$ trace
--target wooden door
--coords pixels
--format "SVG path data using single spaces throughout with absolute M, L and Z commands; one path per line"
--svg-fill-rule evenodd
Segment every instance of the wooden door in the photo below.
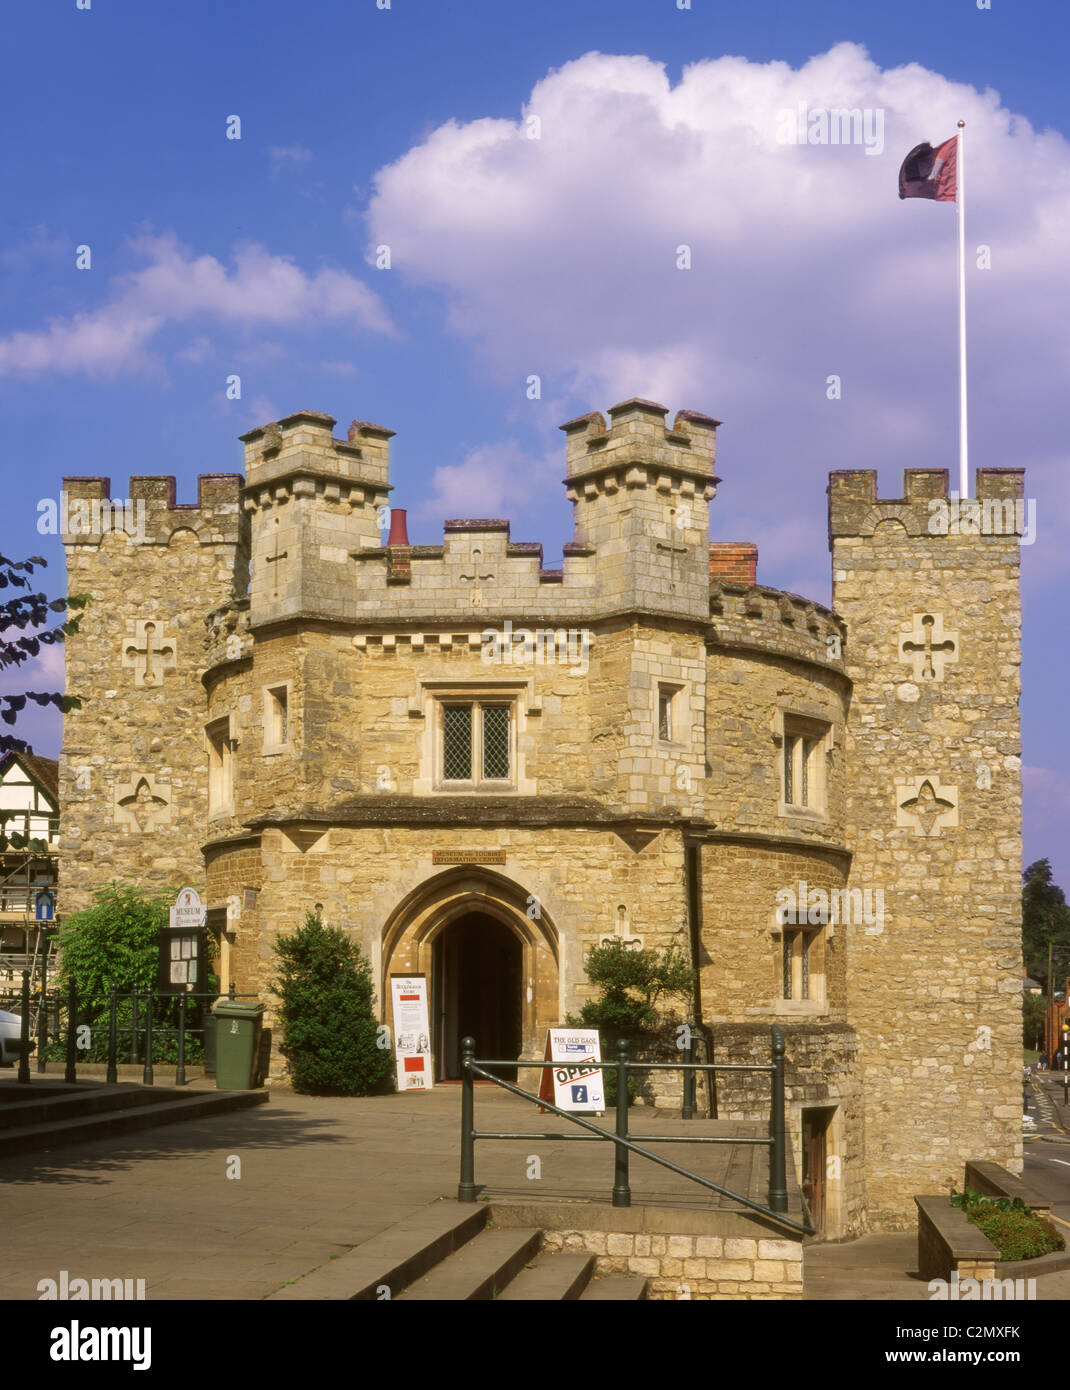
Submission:
M 827 1138 L 831 1112 L 826 1110 L 809 1110 L 802 1113 L 802 1188 L 811 1216 L 811 1221 L 819 1235 L 824 1233 L 826 1213 L 827 1153 Z

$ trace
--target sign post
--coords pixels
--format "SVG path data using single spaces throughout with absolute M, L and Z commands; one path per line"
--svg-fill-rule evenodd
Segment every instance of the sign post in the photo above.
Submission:
M 203 932 L 207 910 L 195 888 L 187 887 L 181 890 L 169 912 L 169 927 L 161 931 L 158 977 L 158 991 L 165 994 L 191 993 L 200 981 L 203 956 Z
M 393 1011 L 395 1053 L 397 1069 L 397 1086 L 399 1091 L 429 1091 L 433 1085 L 427 986 L 427 977 L 422 975 L 398 976 L 392 975 L 390 980 Z

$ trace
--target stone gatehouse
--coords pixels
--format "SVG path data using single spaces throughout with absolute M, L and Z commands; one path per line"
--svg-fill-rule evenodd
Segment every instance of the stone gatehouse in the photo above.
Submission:
M 145 535 L 65 533 L 70 590 L 97 598 L 67 648 L 69 683 L 84 705 L 67 716 L 61 765 L 63 894 L 71 911 L 107 878 L 199 887 L 209 904 L 224 984 L 266 993 L 274 971 L 272 943 L 314 908 L 358 939 L 372 962 L 386 1022 L 393 972 L 430 977 L 436 1075 L 457 1075 L 459 1037 L 473 1033 L 484 1055 L 541 1058 L 545 1032 L 588 997 L 584 955 L 605 938 L 688 951 L 700 970 L 695 1015 L 712 1033 L 717 1061 L 763 1060 L 771 1022 L 787 1035 L 794 1154 L 831 1237 L 911 1220 L 913 1194 L 957 1180 L 966 1159 L 989 1158 L 1020 1171 L 1020 813 L 1018 536 L 934 531 L 932 515 L 949 493 L 946 470 L 907 469 L 902 497 L 879 500 L 873 471 L 833 472 L 827 492 L 835 609 L 757 583 L 755 547 L 709 540 L 717 420 L 634 399 L 563 425 L 575 535 L 558 570 L 543 568 L 541 545 L 513 539 L 506 519 L 447 520 L 441 545 L 412 546 L 389 502 L 389 429 L 358 420 L 337 440 L 332 417 L 305 410 L 245 435 L 245 474 L 202 474 L 196 504 L 177 503 L 173 477 L 132 477 L 128 495 L 145 506 Z M 764 1116 L 765 1095 L 726 1081 L 716 1096 L 721 1115 Z M 1021 470 L 979 470 L 979 498 L 1020 498 Z M 106 500 L 109 479 L 66 478 L 70 499 Z

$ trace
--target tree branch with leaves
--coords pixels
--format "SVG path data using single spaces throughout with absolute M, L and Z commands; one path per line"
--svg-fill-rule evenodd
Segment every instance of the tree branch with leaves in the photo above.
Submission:
M 64 642 L 67 636 L 78 631 L 82 613 L 92 602 L 91 595 L 85 594 L 50 600 L 44 592 L 18 593 L 0 603 L 0 670 L 19 665 L 40 655 L 42 648 Z M 14 695 L 0 695 L 0 721 L 13 726 L 30 700 L 42 707 L 53 705 L 63 713 L 82 707 L 78 697 L 57 692 L 28 691 Z M 15 562 L 0 553 L 0 590 L 14 589 L 31 591 L 31 577 L 38 568 L 47 568 L 47 562 L 39 555 Z M 31 754 L 33 750 L 29 743 L 12 735 L 0 735 L 0 754 L 11 752 Z M 62 625 L 46 626 L 53 621 L 51 614 L 72 613 Z M 27 634 L 13 639 L 6 636 L 13 628 Z

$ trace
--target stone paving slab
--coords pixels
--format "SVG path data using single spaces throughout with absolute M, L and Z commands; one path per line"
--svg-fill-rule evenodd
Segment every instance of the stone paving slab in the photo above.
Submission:
M 145 1278 L 147 1298 L 262 1298 L 445 1196 L 455 1199 L 460 1157 L 460 1088 L 440 1088 L 427 1095 L 351 1099 L 304 1097 L 274 1090 L 269 1104 L 255 1109 L 86 1143 L 62 1152 L 18 1155 L 0 1159 L 5 1259 L 0 1264 L 0 1299 L 36 1298 L 38 1281 L 67 1270 L 71 1277 Z M 553 1144 L 533 1139 L 531 1143 L 481 1140 L 476 1149 L 476 1181 L 487 1184 L 487 1194 L 522 1193 L 526 1200 L 588 1199 L 609 1207 L 613 1176 L 612 1145 Z M 718 1199 L 643 1159 L 632 1158 L 632 1180 L 637 1204 L 668 1203 L 716 1209 Z M 522 1132 L 564 1129 L 566 1123 L 514 1098 L 480 1091 L 475 1105 L 478 1126 Z M 679 1145 L 658 1151 L 715 1178 L 732 1153 L 731 1146 Z M 702 1134 L 718 1122 L 688 1121 L 645 1109 L 633 1111 L 636 1130 Z M 527 1180 L 527 1159 L 534 1154 L 542 1159 L 542 1181 Z M 227 1180 L 229 1157 L 241 1159 L 241 1178 Z
M 852 1242 L 806 1245 L 804 1256 L 804 1301 L 931 1301 L 928 1285 L 917 1273 L 917 1232 L 872 1233 Z M 1070 1295 L 1070 1271 L 1044 1275 L 1036 1280 L 1036 1301 L 1065 1301 Z M 992 1310 L 994 1303 L 978 1303 L 977 1307 Z

